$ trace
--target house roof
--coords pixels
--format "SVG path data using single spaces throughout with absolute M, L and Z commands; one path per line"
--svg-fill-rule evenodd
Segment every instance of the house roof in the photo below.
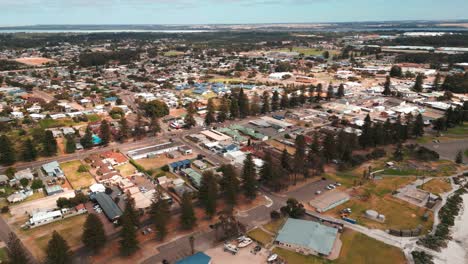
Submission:
M 311 249 L 321 254 L 328 255 L 331 253 L 338 231 L 337 229 L 315 222 L 303 220 L 289 218 L 279 232 L 276 240 L 283 243 L 292 244 Z
M 211 260 L 211 257 L 202 252 L 198 252 L 198 253 L 180 260 L 175 263 L 177 264 L 209 264 Z

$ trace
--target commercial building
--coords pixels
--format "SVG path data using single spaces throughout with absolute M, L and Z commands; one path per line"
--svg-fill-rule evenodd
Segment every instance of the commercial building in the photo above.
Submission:
M 174 151 L 178 149 L 181 145 L 181 144 L 174 142 L 168 142 L 156 145 L 135 150 L 127 152 L 128 156 L 135 160 L 145 158 L 149 158 L 162 154 Z
M 105 214 L 108 218 L 109 220 L 113 221 L 117 219 L 122 215 L 122 211 L 112 199 L 108 194 L 102 193 L 98 192 L 100 193 L 96 193 L 94 197 L 97 202 L 102 208 Z
M 347 193 L 336 190 L 331 190 L 333 191 L 328 191 L 322 194 L 315 198 L 309 203 L 312 207 L 316 208 L 316 211 L 321 213 L 325 212 L 342 204 L 348 201 L 349 201 L 350 197 Z
M 280 247 L 295 251 L 304 255 L 312 255 L 329 256 L 335 248 L 339 247 L 339 243 L 336 243 L 338 236 L 338 229 L 321 224 L 321 223 L 303 220 L 289 218 L 279 232 L 275 242 Z

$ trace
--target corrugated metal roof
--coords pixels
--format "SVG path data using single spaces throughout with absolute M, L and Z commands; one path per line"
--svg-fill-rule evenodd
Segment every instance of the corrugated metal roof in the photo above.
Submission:
M 328 256 L 331 252 L 338 232 L 336 228 L 329 227 L 316 222 L 294 219 L 289 218 L 279 232 L 276 240 L 283 243 L 292 244 L 312 249 L 315 251 Z
M 109 219 L 113 220 L 121 216 L 122 215 L 122 211 L 112 199 L 110 196 L 104 193 L 96 193 L 95 198 L 96 200 L 102 208 L 104 212 Z

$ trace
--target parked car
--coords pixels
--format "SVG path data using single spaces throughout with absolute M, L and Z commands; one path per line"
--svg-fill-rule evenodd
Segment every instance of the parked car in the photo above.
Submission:
M 224 251 L 226 252 L 230 252 L 234 255 L 237 254 L 238 250 L 238 248 L 236 246 L 229 243 L 225 243 L 224 246 Z
M 238 244 L 239 249 L 240 248 L 244 248 L 248 246 L 253 243 L 252 239 L 248 238 L 245 239 L 241 242 Z
M 270 263 L 276 261 L 278 259 L 278 255 L 277 254 L 273 254 L 271 255 L 267 258 L 267 262 Z
M 318 190 L 314 193 L 317 195 L 321 194 L 321 192 L 322 191 Z

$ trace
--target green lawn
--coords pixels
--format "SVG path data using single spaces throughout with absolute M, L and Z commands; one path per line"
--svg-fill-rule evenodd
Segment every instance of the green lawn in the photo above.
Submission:
M 259 228 L 255 228 L 247 233 L 248 236 L 254 240 L 262 244 L 262 245 L 266 245 L 272 242 L 273 238 L 272 235 L 271 235 L 264 231 Z
M 305 256 L 301 254 L 281 248 L 277 247 L 273 249 L 273 253 L 277 254 L 287 262 L 285 263 L 292 264 L 326 264 L 333 263 L 332 261 L 315 256 Z
M 384 264 L 402 264 L 407 262 L 403 253 L 400 249 L 388 245 L 359 233 L 349 230 L 345 230 L 341 237 L 343 244 L 340 254 L 340 258 L 333 262 L 339 264 L 351 264 L 358 263 L 369 264 L 373 263 Z
M 64 162 L 66 163 L 61 163 L 60 165 L 67 179 L 74 189 L 77 189 L 86 188 L 95 183 L 95 181 L 91 174 L 88 172 L 78 172 L 80 165 L 83 165 L 80 160 L 73 160 L 75 161 Z
M 331 261 L 330 260 L 315 256 L 305 256 L 295 252 L 280 248 L 273 249 L 273 252 L 279 255 L 289 264 L 332 264 L 330 263 L 342 264 L 402 264 L 406 262 L 403 252 L 397 248 L 388 245 L 368 237 L 360 233 L 349 230 L 346 230 L 340 237 L 343 243 L 340 254 L 340 256 L 337 260 Z
M 0 248 L 0 263 L 3 263 L 7 261 L 8 255 L 6 247 L 2 248 Z
M 177 51 L 175 50 L 170 50 L 172 51 L 168 51 L 164 53 L 164 56 L 169 56 L 169 57 L 173 56 L 177 56 L 184 55 L 184 52 Z
M 297 52 L 306 56 L 313 56 L 322 55 L 325 50 L 321 50 L 313 48 L 301 47 L 293 47 L 292 50 L 287 48 L 275 50 L 275 51 L 286 52 Z M 330 54 L 331 55 L 335 55 L 340 53 L 339 51 L 335 50 L 328 50 Z
M 273 233 L 277 233 L 278 231 L 283 225 L 286 220 L 286 218 L 280 218 L 282 219 L 274 220 L 272 221 L 267 224 L 266 223 L 263 227 L 267 230 Z

